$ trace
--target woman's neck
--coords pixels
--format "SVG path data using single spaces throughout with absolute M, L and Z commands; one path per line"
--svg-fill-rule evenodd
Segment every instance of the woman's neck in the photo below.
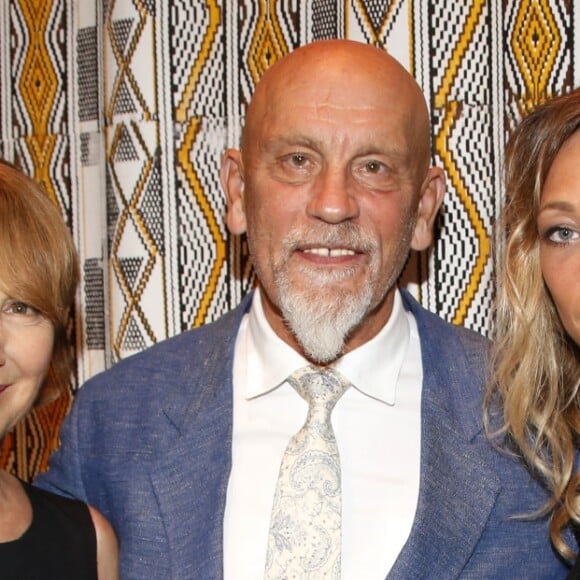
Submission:
M 19 539 L 29 527 L 32 521 L 32 507 L 25 491 L 18 479 L 7 472 L 0 470 L 0 543 L 10 542 Z

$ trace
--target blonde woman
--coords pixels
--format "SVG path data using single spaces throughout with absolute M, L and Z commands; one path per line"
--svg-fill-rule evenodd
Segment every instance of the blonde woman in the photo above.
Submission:
M 0 160 L 0 439 L 43 398 L 54 398 L 68 383 L 71 371 L 70 351 L 67 339 L 66 326 L 78 279 L 77 257 L 68 231 L 59 212 L 36 183 L 9 164 Z M 118 576 L 118 550 L 116 538 L 110 525 L 100 513 L 81 502 L 61 497 L 36 488 L 0 469 L 0 576 L 3 580 L 41 578 L 115 580 Z
M 580 429 L 579 389 L 580 381 L 580 89 L 552 99 L 529 114 L 514 131 L 506 148 L 506 204 L 503 219 L 505 253 L 499 274 L 497 302 L 495 372 L 487 396 L 488 426 L 492 432 L 498 428 L 515 447 L 530 467 L 546 484 L 551 493 L 550 501 L 542 506 L 530 506 L 530 510 L 550 515 L 550 536 L 555 548 L 564 558 L 573 559 L 578 549 L 569 528 L 580 523 L 580 477 L 575 460 Z

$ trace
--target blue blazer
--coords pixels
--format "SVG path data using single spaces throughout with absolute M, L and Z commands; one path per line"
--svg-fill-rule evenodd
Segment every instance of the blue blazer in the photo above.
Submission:
M 220 579 L 223 575 L 223 519 L 231 460 L 232 414 L 232 369 L 234 346 L 239 324 L 250 303 L 251 295 L 236 309 L 214 323 L 176 336 L 121 362 L 87 382 L 79 392 L 61 433 L 62 447 L 52 456 L 50 470 L 39 479 L 40 486 L 58 493 L 77 497 L 99 508 L 115 527 L 121 542 L 122 576 L 124 580 L 149 578 L 170 579 Z M 421 342 L 423 367 L 421 471 L 418 505 L 410 536 L 388 576 L 393 579 L 510 578 L 564 578 L 567 569 L 549 546 L 547 520 L 524 520 L 513 517 L 533 510 L 544 502 L 547 495 L 516 460 L 496 450 L 486 439 L 482 425 L 482 402 L 487 344 L 483 338 L 463 328 L 452 326 L 420 307 L 407 293 L 403 293 L 405 307 L 411 310 L 417 320 Z

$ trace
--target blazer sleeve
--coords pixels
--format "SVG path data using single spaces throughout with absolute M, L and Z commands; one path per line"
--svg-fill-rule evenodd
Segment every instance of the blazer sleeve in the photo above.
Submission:
M 72 409 L 62 424 L 60 439 L 61 443 L 59 448 L 50 458 L 48 471 L 40 474 L 34 481 L 34 485 L 57 494 L 81 500 L 87 502 L 86 490 L 83 484 L 81 462 L 81 455 L 79 451 L 79 431 L 79 408 L 82 404 L 83 393 L 79 392 L 75 399 Z

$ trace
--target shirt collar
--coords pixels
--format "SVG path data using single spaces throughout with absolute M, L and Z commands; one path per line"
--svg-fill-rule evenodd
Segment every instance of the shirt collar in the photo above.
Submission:
M 332 365 L 350 380 L 357 389 L 368 396 L 391 405 L 396 403 L 396 391 L 399 374 L 407 351 L 410 335 L 409 321 L 403 307 L 400 292 L 396 289 L 392 313 L 387 323 L 376 336 L 366 343 L 343 356 Z M 245 385 L 244 391 L 246 398 L 250 399 L 264 394 L 282 384 L 291 373 L 302 366 L 309 364 L 306 359 L 276 335 L 266 319 L 262 304 L 260 288 L 255 291 L 250 311 L 247 317 L 247 326 L 242 350 L 247 358 Z

